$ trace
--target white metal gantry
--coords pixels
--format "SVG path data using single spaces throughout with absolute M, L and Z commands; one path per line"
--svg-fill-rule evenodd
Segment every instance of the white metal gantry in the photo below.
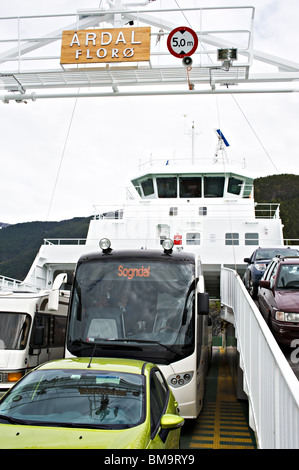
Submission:
M 296 84 L 299 78 L 299 64 L 282 59 L 253 49 L 254 21 L 255 10 L 252 6 L 216 8 L 189 8 L 155 9 L 155 0 L 147 0 L 139 2 L 138 7 L 122 0 L 110 0 L 106 7 L 93 10 L 79 10 L 75 13 L 55 15 L 10 17 L 0 18 L 0 98 L 3 102 L 33 100 L 43 98 L 131 96 L 135 95 L 200 94 L 298 92 L 299 88 Z M 150 60 L 146 62 L 87 64 L 61 65 L 60 60 L 62 31 L 114 27 L 125 27 L 133 24 L 139 26 L 151 26 Z M 167 47 L 167 38 L 170 32 L 179 26 L 188 26 L 198 35 L 198 48 L 192 56 L 192 66 L 184 67 L 181 60 L 170 53 Z M 220 62 L 217 56 L 218 49 L 233 48 L 238 52 L 237 60 Z M 263 64 L 262 71 L 253 72 L 253 64 Z M 263 71 L 268 65 L 269 71 Z

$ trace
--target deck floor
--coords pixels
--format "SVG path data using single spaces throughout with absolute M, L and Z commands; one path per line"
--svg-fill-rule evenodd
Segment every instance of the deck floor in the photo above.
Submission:
M 236 399 L 233 382 L 228 365 L 226 361 L 225 350 L 222 348 L 213 348 L 213 357 L 207 380 L 207 385 L 205 395 L 204 407 L 198 418 L 194 421 L 186 422 L 183 428 L 181 442 L 181 449 L 256 449 L 257 447 L 254 433 L 248 425 L 248 402 Z

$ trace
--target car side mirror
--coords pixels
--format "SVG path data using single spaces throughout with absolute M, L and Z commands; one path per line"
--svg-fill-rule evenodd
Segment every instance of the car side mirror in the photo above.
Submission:
M 271 287 L 270 281 L 262 280 L 259 281 L 259 286 L 262 288 L 269 289 L 270 291 Z
M 247 263 L 251 263 L 251 259 L 249 258 L 244 258 L 244 262 Z
M 164 414 L 161 419 L 161 425 L 162 429 L 168 429 L 166 430 L 176 429 L 182 427 L 184 423 L 184 418 L 181 417 L 181 416 L 173 414 Z

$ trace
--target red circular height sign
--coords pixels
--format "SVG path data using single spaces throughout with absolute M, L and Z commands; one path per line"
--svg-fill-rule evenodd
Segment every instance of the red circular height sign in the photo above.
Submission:
M 174 29 L 169 33 L 167 41 L 167 46 L 170 53 L 176 57 L 183 58 L 187 56 L 191 56 L 196 50 L 198 46 L 198 38 L 196 33 L 192 29 L 188 27 L 183 26 Z

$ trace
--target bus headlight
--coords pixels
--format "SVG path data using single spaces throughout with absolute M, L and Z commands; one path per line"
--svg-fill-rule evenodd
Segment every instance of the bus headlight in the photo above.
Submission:
M 168 377 L 168 382 L 172 387 L 177 388 L 181 386 L 183 386 L 187 384 L 191 381 L 194 374 L 194 372 L 193 371 L 189 371 L 184 373 L 172 375 Z

